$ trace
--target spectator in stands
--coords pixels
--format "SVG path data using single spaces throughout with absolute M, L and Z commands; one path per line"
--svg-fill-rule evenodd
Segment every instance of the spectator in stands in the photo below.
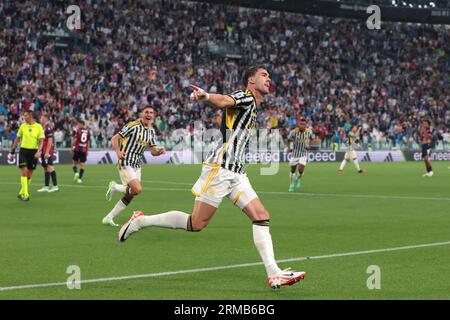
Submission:
M 294 127 L 299 117 L 310 117 L 313 127 L 318 129 L 322 148 L 331 148 L 333 134 L 339 131 L 339 144 L 353 124 L 362 124 L 365 138 L 375 147 L 411 147 L 418 139 L 418 119 L 426 115 L 431 119 L 437 131 L 448 134 L 450 118 L 449 34 L 444 26 L 419 25 L 385 22 L 382 29 L 372 32 L 362 24 L 353 20 L 274 12 L 228 6 L 169 0 L 116 1 L 94 0 L 82 1 L 83 23 L 80 33 L 64 31 L 65 11 L 63 2 L 27 0 L 21 2 L 9 1 L 0 5 L 0 114 L 5 124 L 4 134 L 10 141 L 21 110 L 29 109 L 49 114 L 61 135 L 59 147 L 68 147 L 72 130 L 77 119 L 85 119 L 92 130 L 96 146 L 103 148 L 118 129 L 135 115 L 140 106 L 149 104 L 154 106 L 158 115 L 154 125 L 161 131 L 162 144 L 169 142 L 170 132 L 178 128 L 190 128 L 195 121 L 202 120 L 207 128 L 217 128 L 220 120 L 216 111 L 208 107 L 200 113 L 200 106 L 189 101 L 186 87 L 192 82 L 216 92 L 230 91 L 239 78 L 240 70 L 249 64 L 266 63 L 273 79 L 270 98 L 260 108 L 259 126 L 263 128 L 278 128 L 286 135 L 285 127 Z M 51 32 L 66 32 L 70 38 L 67 48 L 58 47 Z

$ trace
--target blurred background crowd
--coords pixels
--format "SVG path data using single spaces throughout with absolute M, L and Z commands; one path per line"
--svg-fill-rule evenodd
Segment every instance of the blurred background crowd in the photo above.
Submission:
M 369 30 L 363 21 L 302 15 L 192 2 L 159 0 L 135 1 L 79 0 L 82 17 L 81 30 L 68 31 L 66 7 L 61 1 L 26 0 L 21 2 L 4 0 L 0 4 L 0 133 L 2 148 L 8 148 L 16 135 L 22 110 L 29 109 L 49 114 L 55 126 L 55 141 L 58 148 L 69 147 L 72 131 L 78 119 L 83 119 L 91 130 L 93 148 L 109 148 L 112 136 L 127 122 L 138 117 L 138 111 L 143 105 L 151 104 L 157 113 L 154 125 L 158 132 L 160 144 L 170 148 L 177 142 L 171 135 L 172 130 L 183 128 L 193 132 L 195 121 L 201 121 L 206 128 L 218 128 L 221 120 L 221 111 L 190 102 L 188 84 L 193 83 L 211 92 L 226 93 L 242 88 L 241 74 L 247 65 L 265 64 L 272 77 L 271 93 L 259 109 L 259 128 L 279 129 L 285 139 L 300 117 L 307 117 L 315 133 L 315 144 L 324 149 L 341 148 L 352 125 L 362 125 L 361 149 L 418 149 L 418 129 L 423 118 L 430 118 L 434 129 L 436 148 L 449 148 L 450 142 L 450 28 L 443 26 L 383 22 L 380 30 Z

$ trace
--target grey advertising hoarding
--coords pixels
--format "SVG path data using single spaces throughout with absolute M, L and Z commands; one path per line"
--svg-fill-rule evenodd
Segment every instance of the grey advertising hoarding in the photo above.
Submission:
M 417 151 L 409 151 L 405 152 L 397 151 L 356 151 L 359 161 L 366 162 L 388 162 L 411 161 L 416 161 L 421 160 L 421 152 Z M 202 154 L 195 154 L 189 149 L 184 151 L 168 151 L 163 155 L 158 157 L 154 157 L 148 152 L 144 153 L 143 164 L 196 164 L 201 163 Z M 257 153 L 247 153 L 245 159 L 247 163 L 252 163 L 289 162 L 291 154 L 286 152 L 277 152 L 275 153 L 263 152 Z M 312 151 L 308 153 L 308 162 L 339 162 L 344 159 L 345 151 L 340 151 L 336 152 L 332 151 Z M 103 151 L 90 151 L 87 158 L 87 164 L 113 164 L 117 163 L 117 158 L 116 153 L 112 150 L 105 150 Z M 72 159 L 72 152 L 68 150 L 60 150 L 55 152 L 54 159 L 54 164 L 70 164 Z M 8 151 L 0 151 L 0 164 L 5 165 L 17 165 L 18 161 L 18 154 L 16 153 L 14 161 L 9 161 L 7 158 Z M 450 160 L 450 151 L 444 151 L 440 152 L 434 151 L 431 154 L 432 160 Z
M 450 161 L 450 150 L 443 150 L 439 151 L 431 151 L 429 157 L 432 161 Z M 403 151 L 406 161 L 421 161 L 423 160 L 421 151 Z

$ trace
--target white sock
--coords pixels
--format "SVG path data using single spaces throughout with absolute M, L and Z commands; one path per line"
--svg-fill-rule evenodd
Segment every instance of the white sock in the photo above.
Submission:
M 160 214 L 139 217 L 136 221 L 141 228 L 154 226 L 155 227 L 159 227 L 177 229 L 182 229 L 187 230 L 187 223 L 189 218 L 189 214 L 179 211 L 171 211 Z
M 344 159 L 341 163 L 339 170 L 343 170 L 345 166 L 347 161 Z
M 281 272 L 281 270 L 278 266 L 275 260 L 274 255 L 272 240 L 269 230 L 269 226 L 262 226 L 253 224 L 253 237 L 255 245 L 263 261 L 268 277 L 275 276 Z
M 107 217 L 111 218 L 112 220 L 115 217 L 128 206 L 121 201 L 123 200 L 119 200 L 112 210 L 108 213 Z
M 360 168 L 359 163 L 357 158 L 352 160 L 354 161 L 353 162 L 358 172 L 359 170 L 360 172 Z
M 290 185 L 291 187 L 294 186 L 295 177 L 295 173 L 292 173 L 291 171 L 290 176 Z
M 296 180 L 298 180 L 302 177 L 302 173 L 298 172 L 296 174 Z
M 112 188 L 113 188 L 113 190 L 123 193 L 126 193 L 126 191 L 128 187 L 128 186 L 120 184 L 114 184 Z

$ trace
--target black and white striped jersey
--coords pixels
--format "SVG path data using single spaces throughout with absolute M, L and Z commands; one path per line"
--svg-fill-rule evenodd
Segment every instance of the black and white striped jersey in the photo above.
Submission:
M 156 145 L 156 137 L 155 130 L 150 127 L 145 127 L 140 120 L 138 120 L 129 123 L 122 128 L 119 133 L 118 133 L 121 139 L 121 150 L 125 154 L 123 159 L 118 162 L 122 166 L 130 166 L 134 168 L 140 168 L 142 163 L 142 158 L 146 149 Z
M 313 133 L 311 129 L 312 128 L 307 128 L 303 131 L 299 131 L 301 130 L 298 128 L 296 128 L 290 132 L 288 138 L 288 140 L 292 140 L 294 145 L 293 147 L 293 151 L 291 157 L 294 158 L 298 158 L 303 157 L 307 155 L 307 148 L 309 144 L 310 139 L 314 138 L 313 137 Z
M 234 172 L 243 174 L 245 171 L 245 153 L 247 145 L 255 130 L 256 124 L 256 101 L 252 93 L 248 90 L 245 91 L 239 90 L 228 95 L 235 100 L 235 105 L 224 110 L 222 117 L 221 129 L 222 137 L 222 143 L 208 155 L 205 162 L 209 164 L 217 164 L 224 168 Z
M 357 133 L 355 133 L 352 131 L 351 130 L 348 134 L 348 151 L 353 151 L 354 147 L 355 147 L 356 141 L 358 137 Z

